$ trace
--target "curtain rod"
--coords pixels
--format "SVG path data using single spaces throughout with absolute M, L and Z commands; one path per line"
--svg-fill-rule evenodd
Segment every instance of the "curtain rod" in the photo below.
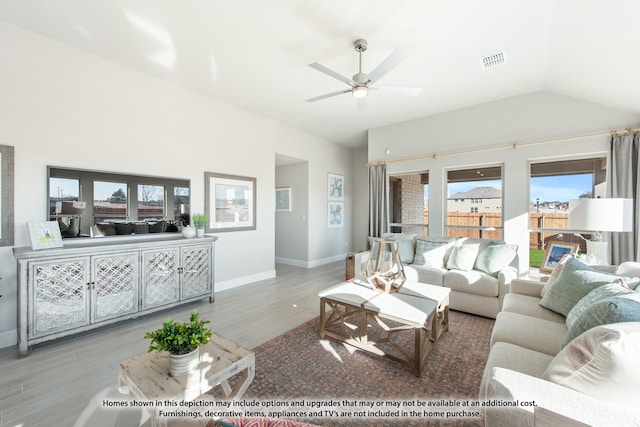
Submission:
M 629 128 L 621 130 L 613 130 L 605 132 L 601 132 L 570 137 L 558 138 L 508 144 L 471 149 L 445 152 L 441 153 L 434 153 L 430 155 L 425 155 L 391 160 L 372 162 L 367 164 L 369 166 L 402 162 L 417 160 L 421 160 L 430 158 L 435 159 L 442 157 L 474 153 L 504 149 L 515 149 L 519 147 L 533 145 L 567 141 L 600 136 L 615 136 L 625 134 L 630 134 L 634 132 L 640 132 L 640 128 Z

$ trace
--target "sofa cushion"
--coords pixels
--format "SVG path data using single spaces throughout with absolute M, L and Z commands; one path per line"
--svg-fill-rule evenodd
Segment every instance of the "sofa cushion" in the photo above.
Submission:
M 615 283 L 606 284 L 599 287 L 590 292 L 577 303 L 570 311 L 567 316 L 566 321 L 567 326 L 570 330 L 581 314 L 588 310 L 592 304 L 600 300 L 618 295 L 625 294 L 633 291 L 623 283 L 619 282 L 613 282 Z
M 632 291 L 626 294 L 610 297 L 599 300 L 589 305 L 585 311 L 581 313 L 567 333 L 563 342 L 563 346 L 569 344 L 572 340 L 588 330 L 601 325 L 623 322 L 640 322 L 640 293 Z
M 453 269 L 465 271 L 469 271 L 473 269 L 479 251 L 480 245 L 479 243 L 466 243 L 462 242 L 456 244 L 453 248 L 447 263 L 447 268 L 451 270 Z
M 640 384 L 640 370 L 637 365 L 640 355 L 640 323 L 618 323 L 596 327 L 589 330 L 575 339 L 560 352 L 551 362 L 543 375 L 543 379 L 550 381 L 612 403 L 627 404 L 636 407 L 638 403 L 638 384 Z
M 447 250 L 447 242 L 430 241 L 430 240 L 417 239 L 416 244 L 415 255 L 413 260 L 413 264 L 418 265 L 423 265 L 429 267 L 434 267 L 445 268 L 444 260 Z
M 497 278 L 482 272 L 474 270 L 469 271 L 451 270 L 444 275 L 443 282 L 443 286 L 447 287 L 453 290 L 484 296 L 497 297 L 498 295 L 499 287 Z
M 567 328 L 565 324 L 528 316 L 521 314 L 502 311 L 497 315 L 491 337 L 490 345 L 492 346 L 497 342 L 506 342 L 550 355 L 555 356 L 561 349 L 562 342 L 567 332 Z
M 440 286 L 442 286 L 445 274 L 448 273 L 446 269 L 438 267 L 427 267 L 427 266 L 411 264 L 403 267 L 407 280 L 412 281 Z
M 565 317 L 557 313 L 547 309 L 539 305 L 540 298 L 531 296 L 514 293 L 507 293 L 503 300 L 502 311 L 522 314 L 528 316 L 534 317 L 559 323 L 565 323 Z
M 540 304 L 544 307 L 566 316 L 576 303 L 592 290 L 600 286 L 622 278 L 613 274 L 593 269 L 585 264 L 574 258 L 569 258 L 562 270 L 557 280 L 550 286 L 548 290 L 542 298 Z
M 515 258 L 517 254 L 517 246 L 505 244 L 492 243 L 480 251 L 475 261 L 474 268 L 475 270 L 479 270 L 497 277 L 498 273 L 505 267 L 509 265 Z

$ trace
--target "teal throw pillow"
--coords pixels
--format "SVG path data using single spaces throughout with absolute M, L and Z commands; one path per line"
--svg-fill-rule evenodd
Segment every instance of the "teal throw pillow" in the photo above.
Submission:
M 418 239 L 416 242 L 416 251 L 413 263 L 415 265 L 422 265 L 428 267 L 435 267 L 444 268 L 444 259 L 446 254 L 447 246 L 447 242 L 438 242 Z
M 590 292 L 579 301 L 569 312 L 566 318 L 566 325 L 570 330 L 573 326 L 582 313 L 583 313 L 594 303 L 603 299 L 632 292 L 634 292 L 619 281 L 617 282 L 603 285 L 598 287 Z
M 605 284 L 611 283 L 619 279 L 628 280 L 628 278 L 622 278 L 613 274 L 607 273 L 593 269 L 575 258 L 569 258 L 556 281 L 550 287 L 541 300 L 539 304 L 548 309 L 563 315 L 567 316 L 569 312 L 583 297 L 596 288 Z
M 473 269 L 479 250 L 479 243 L 469 243 L 467 244 L 462 244 L 454 246 L 453 248 L 447 264 L 447 268 L 465 271 L 469 271 Z
M 517 246 L 505 244 L 491 243 L 479 253 L 475 262 L 474 269 L 484 272 L 497 277 L 500 270 L 509 265 L 515 258 L 517 254 Z
M 564 347 L 584 332 L 597 326 L 623 322 L 640 322 L 640 293 L 636 292 L 630 292 L 625 294 L 602 299 L 591 304 L 575 321 L 565 336 L 562 345 Z
M 397 233 L 399 234 L 392 234 L 384 236 L 385 240 L 392 240 L 398 242 L 398 249 L 402 263 L 405 264 L 409 264 L 413 262 L 414 258 L 414 253 L 415 249 L 414 242 L 413 238 L 406 238 L 407 234 Z

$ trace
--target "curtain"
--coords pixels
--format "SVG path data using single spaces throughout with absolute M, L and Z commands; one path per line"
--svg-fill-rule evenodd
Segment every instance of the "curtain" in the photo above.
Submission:
M 388 221 L 389 217 L 388 212 L 388 183 L 386 171 L 386 164 L 369 165 L 369 236 L 379 237 L 388 230 Z
M 640 178 L 639 174 L 640 154 L 640 132 L 612 136 L 610 145 L 611 177 L 610 189 L 612 198 L 633 198 L 633 232 L 611 233 L 610 237 L 612 262 L 615 266 L 625 261 L 640 261 L 640 236 L 637 228 L 640 223 L 638 204 L 640 197 Z

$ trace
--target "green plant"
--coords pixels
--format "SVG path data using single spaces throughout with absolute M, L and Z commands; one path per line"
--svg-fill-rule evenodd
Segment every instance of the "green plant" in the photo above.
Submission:
M 190 321 L 182 323 L 167 318 L 160 329 L 150 332 L 145 333 L 145 339 L 152 339 L 147 352 L 158 351 L 167 351 L 172 354 L 177 355 L 189 353 L 201 345 L 208 342 L 212 335 L 211 329 L 205 327 L 210 321 L 200 319 L 197 310 L 193 310 L 190 317 Z
M 205 214 L 195 213 L 197 214 L 193 214 L 192 218 L 193 220 L 193 224 L 195 228 L 204 228 L 208 218 L 209 217 Z

